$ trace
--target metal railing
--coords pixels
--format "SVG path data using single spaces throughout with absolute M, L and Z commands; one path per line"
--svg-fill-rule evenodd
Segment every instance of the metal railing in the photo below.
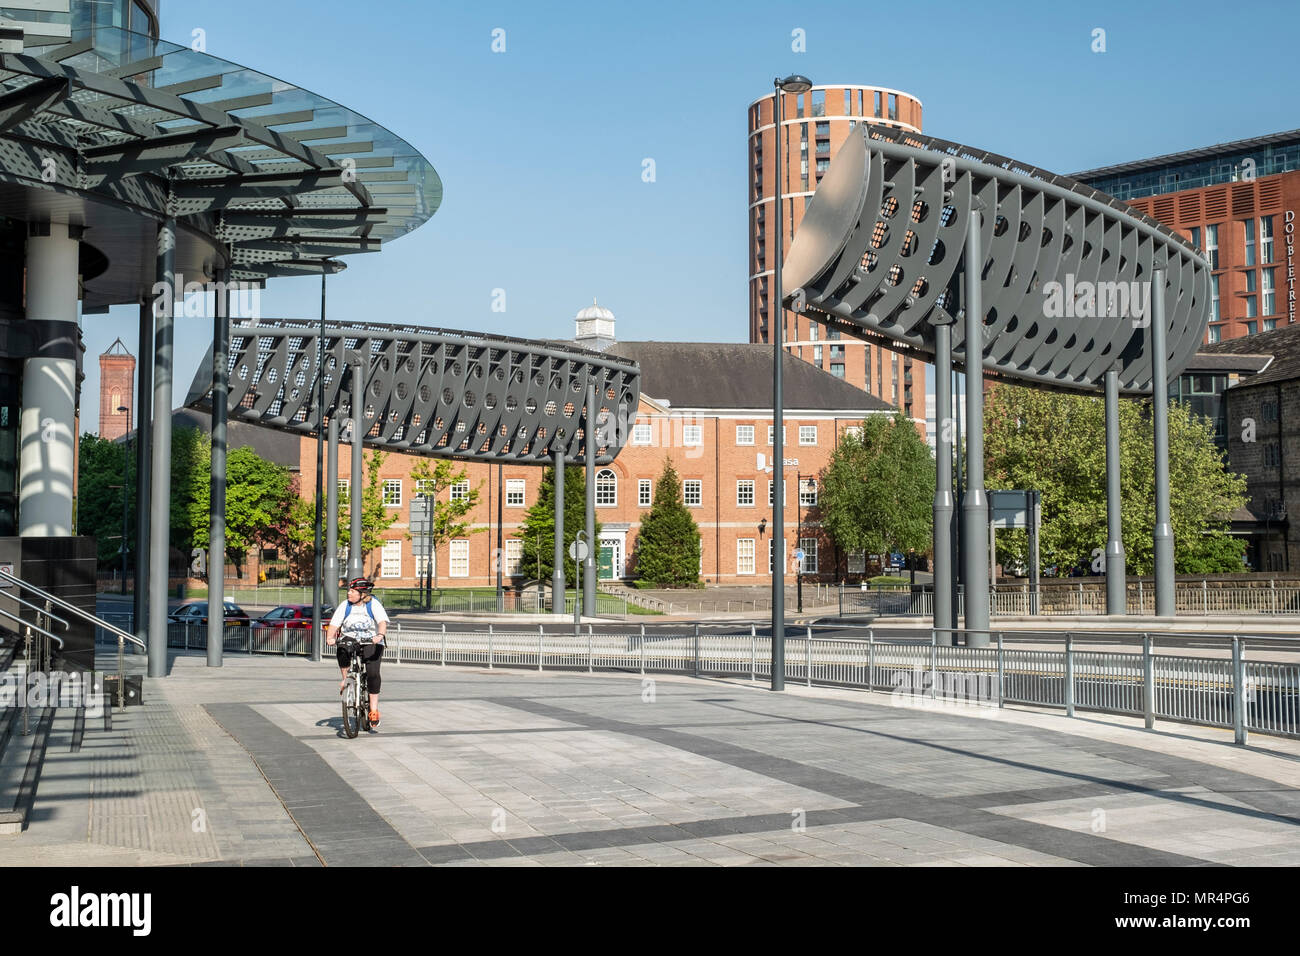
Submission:
M 90 624 L 96 628 L 96 641 L 101 628 L 117 637 L 118 659 L 117 690 L 118 694 L 117 707 L 125 707 L 125 647 L 128 642 L 143 649 L 146 644 L 134 635 L 90 613 L 63 599 L 0 569 L 0 583 L 20 588 L 44 601 L 44 609 L 38 612 L 52 617 L 52 608 L 56 607 L 65 612 Z M 6 596 L 30 607 L 34 606 L 12 594 Z M 49 636 L 58 642 L 61 650 L 64 642 L 50 633 Z M 67 628 L 68 623 L 59 618 Z
M 1175 612 L 1182 615 L 1300 614 L 1300 584 L 1269 582 L 1268 586 L 1211 586 L 1207 581 L 1175 585 Z M 1106 595 L 1103 587 L 1080 583 L 1073 586 L 1039 587 L 1036 593 L 1027 585 L 1001 585 L 990 591 L 990 613 L 995 616 L 1058 615 L 1102 615 L 1106 613 Z M 861 590 L 846 586 L 840 589 L 839 604 L 841 614 L 871 613 L 883 616 L 929 617 L 933 615 L 933 590 L 913 590 L 905 586 L 884 586 Z M 1127 586 L 1126 613 L 1141 615 L 1155 613 L 1154 589 L 1140 581 Z M 956 613 L 962 614 L 964 592 L 959 587 Z

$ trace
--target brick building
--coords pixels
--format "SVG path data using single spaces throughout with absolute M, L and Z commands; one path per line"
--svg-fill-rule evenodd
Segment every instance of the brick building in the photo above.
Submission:
M 119 337 L 104 354 L 100 354 L 99 437 L 113 440 L 120 438 L 132 430 L 134 403 L 134 374 L 137 361 L 127 350 Z
M 642 515 L 652 506 L 655 482 L 670 457 L 682 481 L 684 497 L 702 533 L 702 578 L 710 584 L 763 584 L 770 583 L 772 354 L 766 345 L 741 343 L 617 342 L 612 313 L 594 306 L 579 313 L 577 345 L 632 358 L 642 367 L 641 397 L 630 440 L 613 463 L 595 471 L 596 518 L 600 525 L 599 576 L 607 580 L 634 576 L 636 538 Z M 790 556 L 802 522 L 807 575 L 829 581 L 847 571 L 848 557 L 837 553 L 818 527 L 816 479 L 842 434 L 869 416 L 896 411 L 868 393 L 787 354 L 784 359 L 786 542 Z M 520 527 L 537 497 L 543 469 L 531 465 L 466 462 L 467 487 L 479 487 L 480 500 L 468 517 L 475 533 L 441 545 L 435 560 L 441 586 L 494 585 L 498 502 L 502 499 L 505 570 L 509 583 L 521 557 Z M 414 586 L 426 568 L 407 537 L 416 482 L 410 476 L 415 456 L 389 455 L 381 467 L 385 502 L 398 516 L 381 549 L 366 556 L 365 571 L 383 586 Z M 304 495 L 315 485 L 315 439 L 301 439 L 299 467 Z M 340 491 L 346 495 L 350 470 L 350 448 L 339 445 Z
M 840 337 L 837 330 L 826 330 L 808 317 L 773 306 L 770 300 L 776 238 L 784 256 L 832 158 L 860 122 L 922 132 L 922 103 L 914 97 L 898 90 L 869 86 L 815 86 L 805 94 L 784 93 L 781 162 L 782 211 L 774 213 L 777 162 L 775 138 L 775 92 L 758 99 L 748 107 L 749 211 L 749 342 L 769 343 L 770 313 L 780 311 L 784 341 L 796 357 L 841 378 L 896 407 L 920 423 L 918 430 L 924 435 L 926 365 L 891 351 L 883 339 L 879 343 Z
M 1205 341 L 1209 344 L 1272 330 L 1296 322 L 1295 240 L 1300 208 L 1300 130 L 1293 130 L 1076 173 L 1074 178 L 1119 198 L 1189 237 L 1211 262 L 1211 317 Z

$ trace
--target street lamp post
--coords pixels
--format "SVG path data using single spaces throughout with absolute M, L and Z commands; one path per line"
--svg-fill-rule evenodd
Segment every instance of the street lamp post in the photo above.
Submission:
M 796 573 L 797 579 L 797 609 L 799 613 L 803 612 L 802 578 L 804 570 L 804 556 L 802 546 L 802 475 L 797 473 L 796 478 L 796 494 L 797 534 L 796 543 L 797 569 Z
M 781 176 L 782 162 L 781 137 L 783 117 L 783 93 L 804 93 L 811 89 L 812 81 L 801 75 L 793 74 L 783 79 L 774 78 L 775 122 L 775 189 L 774 214 L 775 224 L 774 285 L 775 297 L 769 303 L 769 321 L 772 333 L 774 367 L 773 372 L 773 449 L 774 463 L 772 565 L 772 621 L 771 690 L 781 692 L 784 688 L 784 496 L 782 479 L 784 464 L 782 370 L 783 328 L 784 312 L 781 282 L 781 267 L 783 251 Z
M 129 552 L 127 535 L 128 525 L 128 501 L 130 454 L 130 423 L 128 417 L 128 426 L 124 439 L 124 469 L 122 489 L 123 496 L 121 553 L 122 557 L 122 576 L 121 595 L 126 596 L 127 561 Z M 118 406 L 116 410 L 118 414 L 129 414 L 129 409 L 125 406 Z

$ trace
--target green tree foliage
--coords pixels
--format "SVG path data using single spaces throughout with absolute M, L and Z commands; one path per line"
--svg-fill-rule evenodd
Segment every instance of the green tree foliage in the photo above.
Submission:
M 520 573 L 526 577 L 549 581 L 554 567 L 553 552 L 555 535 L 554 518 L 555 489 L 553 468 L 546 468 L 536 502 L 528 511 L 523 524 L 518 533 L 523 543 Z M 564 477 L 564 570 L 566 583 L 576 582 L 576 566 L 566 551 L 578 532 L 585 528 L 585 476 L 583 467 L 566 467 Z M 596 543 L 599 541 L 600 525 L 597 521 L 595 528 Z
M 256 547 L 284 547 L 293 507 L 297 497 L 296 482 L 287 468 L 265 460 L 247 446 L 230 450 L 227 457 L 226 516 L 225 538 L 227 559 L 240 568 L 248 551 Z M 210 521 L 210 487 L 211 465 L 209 446 L 201 453 L 201 480 L 193 482 L 193 496 L 189 506 L 193 547 L 208 548 Z
M 430 541 L 435 554 L 443 543 L 484 529 L 474 528 L 464 519 L 479 501 L 481 485 L 470 489 L 466 495 L 452 501 L 449 494 L 452 486 L 465 481 L 467 472 L 450 459 L 437 459 L 434 465 L 429 458 L 420 458 L 410 472 L 415 485 L 416 493 L 429 495 L 433 503 L 433 516 L 431 533 L 426 536 Z M 436 560 L 432 567 L 432 587 L 438 588 L 438 568 Z
M 927 446 L 909 420 L 900 414 L 895 417 L 871 416 L 863 422 L 861 434 L 845 433 L 820 476 L 819 506 L 823 526 L 842 550 L 881 553 L 895 550 L 929 552 L 931 544 L 933 498 L 935 483 L 935 461 Z
M 652 510 L 643 517 L 636 541 L 635 568 L 641 579 L 657 587 L 670 588 L 695 587 L 699 585 L 699 571 L 701 536 L 695 521 L 683 500 L 680 480 L 670 459 L 665 458 L 664 468 L 656 482 Z
M 1064 572 L 1106 546 L 1104 403 L 1102 399 L 1003 385 L 990 389 L 986 403 L 985 432 L 987 487 L 1041 491 L 1042 497 L 1041 557 L 1044 565 L 1056 565 Z M 1210 573 L 1242 570 L 1243 542 L 1226 534 L 1227 514 L 1245 502 L 1245 478 L 1227 471 L 1224 457 L 1213 442 L 1211 425 L 1179 403 L 1171 403 L 1169 416 L 1171 513 L 1175 545 L 1175 568 L 1178 573 Z M 1154 438 L 1149 403 L 1120 400 L 1121 473 L 1123 538 L 1128 573 L 1151 574 L 1153 565 L 1154 491 Z M 1005 531 L 998 534 L 999 557 L 1027 561 L 1027 537 L 1023 531 Z

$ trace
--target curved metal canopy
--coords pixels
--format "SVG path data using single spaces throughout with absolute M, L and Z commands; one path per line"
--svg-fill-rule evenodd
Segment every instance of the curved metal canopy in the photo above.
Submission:
M 0 214 L 28 220 L 65 221 L 85 228 L 83 241 L 99 248 L 109 261 L 108 275 L 86 282 L 85 311 L 100 311 L 112 304 L 135 301 L 153 282 L 152 249 L 143 225 L 169 216 L 177 219 L 181 237 L 177 268 L 200 269 L 194 280 L 211 279 L 216 268 L 231 268 L 230 280 L 260 283 L 275 276 L 318 274 L 344 268 L 333 257 L 378 250 L 382 242 L 408 233 L 429 219 L 441 203 L 442 184 L 431 164 L 412 146 L 365 117 L 317 94 L 202 52 L 120 30 L 100 28 L 65 44 L 0 55 Z
M 886 127 L 864 126 L 839 150 L 810 204 L 785 262 L 787 307 L 802 307 L 839 330 L 927 360 L 934 355 L 934 324 L 953 322 L 954 363 L 964 367 L 966 352 L 961 296 L 966 235 L 971 215 L 982 213 L 984 336 L 982 355 L 985 373 L 1044 386 L 1077 390 L 1101 390 L 1106 369 L 1117 367 L 1122 389 L 1130 394 L 1151 391 L 1150 311 L 1139 315 L 1154 269 L 1164 269 L 1169 374 L 1176 375 L 1192 357 L 1203 338 L 1210 307 L 1208 263 L 1190 243 L 1155 220 L 1106 195 L 1067 178 L 993 154 L 934 138 Z
M 539 341 L 423 327 L 357 324 L 342 327 L 326 325 L 324 370 L 325 408 L 350 419 L 354 402 L 352 373 L 343 374 L 344 366 L 366 365 L 363 417 L 370 425 L 363 439 L 366 445 L 394 452 L 460 459 L 546 463 L 562 448 L 567 461 L 585 461 L 586 395 L 588 382 L 595 386 L 598 463 L 610 463 L 625 443 L 639 402 L 639 367 L 631 360 Z M 318 425 L 314 371 L 319 324 L 308 320 L 237 320 L 231 324 L 229 418 L 304 435 L 315 435 Z M 193 381 L 186 405 L 211 406 L 211 351 Z

